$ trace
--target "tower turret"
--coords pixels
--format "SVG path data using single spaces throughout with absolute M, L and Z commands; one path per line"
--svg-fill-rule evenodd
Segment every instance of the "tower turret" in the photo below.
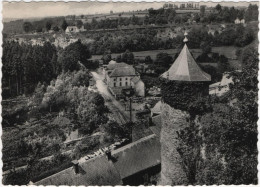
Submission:
M 161 86 L 162 102 L 161 113 L 162 124 L 160 140 L 161 142 L 161 162 L 162 166 L 161 175 L 161 185 L 185 185 L 189 183 L 189 181 L 183 165 L 181 157 L 178 151 L 179 139 L 177 134 L 189 125 L 190 118 L 189 105 L 198 99 L 198 98 L 207 96 L 209 92 L 209 84 L 211 80 L 211 76 L 202 70 L 195 61 L 186 44 L 188 41 L 186 32 L 185 31 L 184 45 L 179 55 L 167 72 L 161 74 L 162 88 Z

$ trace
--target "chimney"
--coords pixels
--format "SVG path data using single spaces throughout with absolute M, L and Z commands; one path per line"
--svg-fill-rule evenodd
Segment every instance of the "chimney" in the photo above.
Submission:
M 79 164 L 78 160 L 73 160 L 72 162 L 75 173 L 76 174 L 80 173 L 79 172 Z
M 108 160 L 112 160 L 112 157 L 111 150 L 107 150 L 109 151 L 106 151 L 106 155 Z

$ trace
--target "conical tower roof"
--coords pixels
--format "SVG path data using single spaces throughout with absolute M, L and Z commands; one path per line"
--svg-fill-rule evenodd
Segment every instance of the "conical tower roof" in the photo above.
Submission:
M 169 80 L 184 81 L 191 81 L 189 82 L 196 81 L 211 81 L 211 76 L 203 71 L 198 65 L 195 61 L 190 52 L 186 44 L 186 42 L 181 52 L 175 61 L 169 69 L 169 70 L 162 74 L 161 77 L 165 78 Z

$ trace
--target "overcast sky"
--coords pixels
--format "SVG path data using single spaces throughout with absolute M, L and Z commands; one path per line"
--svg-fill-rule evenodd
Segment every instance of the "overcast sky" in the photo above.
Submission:
M 117 3 L 109 2 L 3 2 L 3 18 L 22 18 L 39 17 L 56 16 L 77 15 L 86 14 L 105 13 L 109 13 L 111 9 L 114 12 L 120 12 L 124 11 L 126 12 L 136 10 L 142 10 L 150 8 L 154 8 L 156 9 L 162 7 L 165 2 L 154 2 L 156 3 L 144 2 L 140 3 L 134 2 L 129 3 L 123 2 L 115 2 Z M 248 6 L 249 3 L 245 2 L 234 3 L 232 2 L 221 2 L 220 5 L 231 6 Z M 201 2 L 200 5 L 214 6 L 218 3 L 206 2 Z

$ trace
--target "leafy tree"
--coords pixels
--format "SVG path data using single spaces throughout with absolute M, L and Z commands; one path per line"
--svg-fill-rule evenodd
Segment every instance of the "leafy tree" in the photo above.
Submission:
M 127 50 L 121 55 L 121 59 L 123 63 L 124 62 L 128 64 L 133 64 L 134 62 L 134 54 L 128 50 Z
M 37 27 L 36 30 L 36 32 L 42 32 L 42 27 Z
M 68 25 L 66 21 L 67 20 L 63 20 L 61 27 L 64 31 L 65 31 Z
M 201 48 L 203 53 L 206 54 L 210 53 L 211 51 L 211 45 L 207 42 L 203 42 L 205 41 L 201 42 L 200 47 Z
M 168 21 L 169 23 L 173 23 L 174 21 L 174 17 L 175 19 L 176 13 L 174 9 L 169 15 L 168 17 Z
M 33 26 L 32 26 L 31 22 L 24 22 L 23 25 L 23 30 L 27 33 L 31 31 L 32 31 Z
M 201 5 L 203 6 L 200 6 L 200 13 L 201 17 L 204 17 L 205 16 L 205 12 L 206 8 L 205 5 Z
M 57 32 L 60 30 L 58 26 L 54 26 L 53 29 L 56 33 Z
M 90 68 L 91 63 L 88 60 L 91 56 L 89 49 L 86 45 L 82 44 L 80 40 L 79 40 L 76 42 L 71 44 L 64 49 L 61 53 L 58 58 L 58 61 L 61 65 L 63 71 L 69 71 L 78 70 L 79 68 L 79 63 L 83 64 L 86 68 Z
M 162 52 L 160 54 L 159 52 L 156 56 L 156 62 L 157 64 L 166 68 L 167 68 L 173 63 L 173 59 L 172 58 L 169 54 Z
M 112 60 L 111 53 L 108 53 L 106 51 L 102 58 L 104 62 L 104 64 L 107 64 Z
M 217 4 L 215 8 L 219 13 L 221 12 L 222 8 L 223 7 L 219 4 Z
M 150 56 L 146 56 L 145 59 L 145 63 L 149 64 L 153 63 L 153 61 L 151 57 Z
M 247 22 L 252 21 L 257 21 L 258 19 L 258 6 L 256 5 L 249 4 L 249 5 L 245 13 L 245 19 Z
M 79 29 L 80 28 L 83 26 L 83 22 L 81 20 L 77 20 L 76 25 Z
M 52 23 L 49 21 L 47 21 L 45 26 L 47 31 L 49 31 L 51 29 Z

